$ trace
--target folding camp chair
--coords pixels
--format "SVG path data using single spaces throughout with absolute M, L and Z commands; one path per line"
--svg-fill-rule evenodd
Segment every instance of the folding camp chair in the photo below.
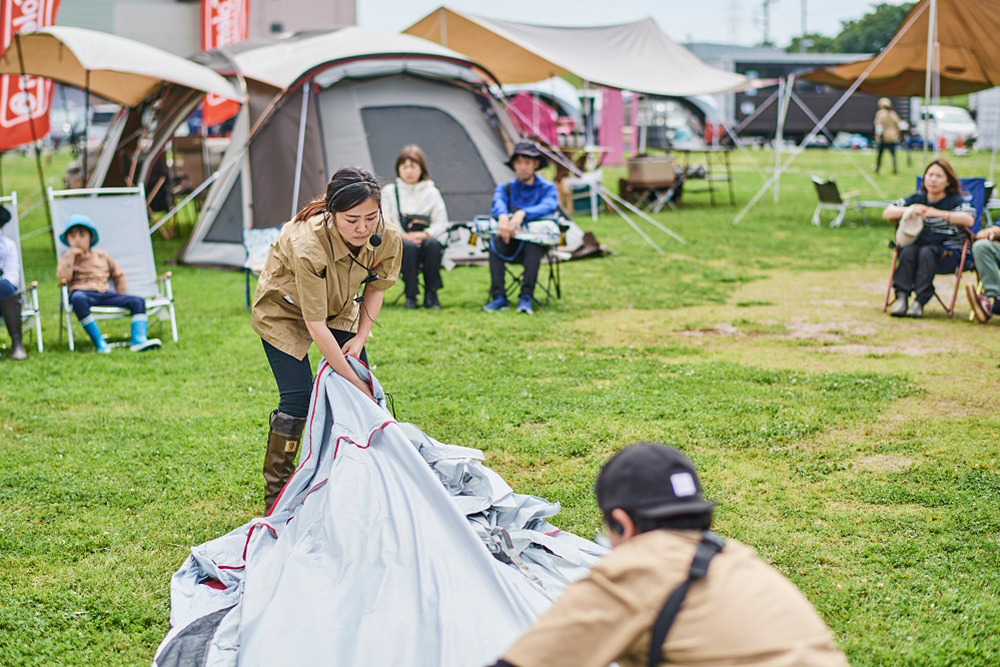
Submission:
M 984 196 L 985 202 L 984 211 L 984 215 L 987 221 L 987 226 L 992 226 L 994 223 L 992 211 L 1000 209 L 1000 199 L 995 197 L 995 183 L 988 180 L 985 184 L 985 192 Z
M 23 330 L 34 331 L 38 352 L 43 352 L 43 341 L 38 296 L 38 285 L 37 281 L 27 284 L 25 276 L 23 256 L 21 252 L 17 195 L 13 191 L 10 196 L 0 197 L 0 206 L 4 206 L 11 214 L 11 220 L 1 229 L 4 235 L 14 241 L 20 261 L 21 271 L 20 281 L 22 293 L 21 317 Z
M 72 214 L 83 214 L 91 219 L 100 237 L 99 247 L 107 252 L 121 267 L 128 281 L 128 292 L 146 299 L 147 315 L 151 318 L 155 316 L 161 321 L 170 320 L 172 340 L 177 343 L 178 337 L 170 272 L 157 276 L 149 230 L 149 224 L 144 187 L 135 187 L 59 190 L 47 189 L 53 223 L 53 231 L 59 257 L 68 249 L 58 238 Z M 69 293 L 66 285 L 61 285 L 60 342 L 64 326 L 68 335 L 69 350 L 75 350 L 72 322 L 75 318 L 69 303 Z M 130 317 L 128 309 L 103 306 L 92 307 L 94 319 L 103 320 Z
M 558 220 L 540 220 L 534 222 L 553 222 L 558 225 L 560 234 L 553 234 L 547 243 L 540 237 L 531 241 L 547 247 L 544 259 L 548 269 L 544 282 L 540 280 L 536 283 L 536 290 L 532 301 L 538 306 L 548 306 L 553 297 L 561 299 L 561 277 L 559 263 L 570 259 L 571 254 L 557 249 L 569 227 L 561 215 Z M 505 295 L 510 298 L 520 292 L 523 281 L 523 266 L 517 261 L 505 263 Z M 477 216 L 472 223 L 472 228 L 486 252 L 490 252 L 490 242 L 496 222 L 490 216 Z M 537 289 L 541 289 L 545 297 L 544 301 L 538 298 Z M 520 266 L 520 272 L 513 266 Z
M 250 275 L 259 275 L 263 268 L 269 255 L 270 247 L 279 237 L 282 226 L 278 226 L 258 229 L 244 229 L 243 234 L 243 243 L 247 256 L 243 266 L 245 277 L 245 308 L 249 311 L 251 304 Z
M 841 193 L 834 179 L 823 179 L 814 175 L 811 180 L 814 184 L 819 201 L 812 217 L 812 224 L 818 226 L 822 223 L 820 215 L 822 210 L 837 210 L 837 215 L 830 221 L 830 227 L 840 227 L 848 209 L 860 211 L 863 223 L 868 224 L 864 208 L 884 208 L 889 202 L 867 201 L 860 200 L 860 193 L 855 191 Z
M 442 255 L 447 252 L 452 243 L 462 241 L 463 237 L 462 232 L 472 233 L 472 225 L 469 223 L 459 222 L 450 224 L 446 231 L 437 237 L 442 246 Z M 455 262 L 443 257 L 441 266 L 442 270 L 450 271 L 455 266 Z M 405 291 L 400 291 L 389 304 L 395 306 L 402 300 L 405 295 Z M 419 291 L 423 292 L 425 289 L 422 271 L 418 271 L 418 277 Z M 444 281 L 442 277 L 441 284 L 442 290 L 444 286 Z M 402 284 L 401 277 L 398 284 Z
M 954 271 L 956 278 L 950 306 L 946 305 L 939 295 L 935 291 L 934 296 L 946 311 L 949 318 L 954 316 L 955 306 L 964 271 L 974 270 L 973 259 L 971 252 L 971 244 L 980 228 L 985 206 L 985 181 L 981 178 L 965 178 L 959 179 L 963 191 L 975 210 L 974 225 L 970 228 L 962 228 L 965 234 L 960 260 L 957 267 Z M 893 250 L 891 268 L 883 306 L 884 313 L 891 303 L 890 296 L 892 292 L 894 276 L 897 266 L 900 249 L 892 239 L 888 245 Z M 917 177 L 917 191 L 921 189 L 922 177 Z M 942 275 L 952 272 L 947 270 L 936 275 Z

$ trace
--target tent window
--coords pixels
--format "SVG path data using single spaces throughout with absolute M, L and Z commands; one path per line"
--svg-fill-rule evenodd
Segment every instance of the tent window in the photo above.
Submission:
M 418 144 L 426 155 L 431 176 L 442 193 L 451 221 L 470 221 L 477 215 L 489 213 L 495 184 L 483 158 L 464 127 L 451 115 L 439 108 L 405 105 L 362 108 L 361 115 L 375 172 L 387 181 L 393 176 L 396 156 L 403 145 Z
M 205 242 L 243 244 L 243 227 L 242 176 L 239 176 L 234 182 L 214 220 L 211 227 L 205 237 Z

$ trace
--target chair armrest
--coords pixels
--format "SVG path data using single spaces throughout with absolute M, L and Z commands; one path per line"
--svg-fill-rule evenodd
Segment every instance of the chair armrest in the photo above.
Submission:
M 173 272 L 169 271 L 164 273 L 157 277 L 157 280 L 162 282 L 163 281 L 167 279 L 171 278 Z
M 37 289 L 37 288 L 39 284 L 37 281 L 32 281 L 28 286 L 29 290 L 33 289 Z
M 852 191 L 846 192 L 841 194 L 841 198 L 845 200 L 848 199 L 858 197 L 860 196 L 860 191 Z

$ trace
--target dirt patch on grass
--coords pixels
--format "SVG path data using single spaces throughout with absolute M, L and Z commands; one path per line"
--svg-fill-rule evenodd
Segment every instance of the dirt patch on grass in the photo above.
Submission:
M 859 460 L 854 463 L 854 469 L 878 472 L 896 473 L 903 472 L 915 465 L 916 460 L 912 458 L 884 454 L 866 457 Z

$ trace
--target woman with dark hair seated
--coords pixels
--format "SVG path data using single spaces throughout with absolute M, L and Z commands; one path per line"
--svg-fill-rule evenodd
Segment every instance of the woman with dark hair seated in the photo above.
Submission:
M 957 268 L 966 234 L 962 228 L 972 227 L 975 220 L 975 208 L 962 196 L 959 180 L 952 166 L 944 159 L 936 159 L 928 165 L 923 175 L 921 191 L 904 199 L 897 200 L 883 210 L 883 219 L 897 226 L 907 212 L 922 219 L 923 224 L 920 233 L 913 242 L 900 248 L 898 264 L 894 274 L 893 284 L 896 294 L 895 304 L 889 313 L 895 317 L 923 317 L 923 306 L 935 295 L 933 281 L 936 274 L 951 271 Z M 912 292 L 916 297 L 912 304 L 907 303 Z
M 438 238 L 448 229 L 448 215 L 442 195 L 430 178 L 425 157 L 419 146 L 409 145 L 402 149 L 396 159 L 395 168 L 397 177 L 383 188 L 383 208 L 386 220 L 400 232 L 403 242 L 401 273 L 405 288 L 406 308 L 417 308 L 418 277 L 422 266 L 424 279 L 424 308 L 440 309 L 437 293 L 442 284 L 440 272 L 444 249 Z

